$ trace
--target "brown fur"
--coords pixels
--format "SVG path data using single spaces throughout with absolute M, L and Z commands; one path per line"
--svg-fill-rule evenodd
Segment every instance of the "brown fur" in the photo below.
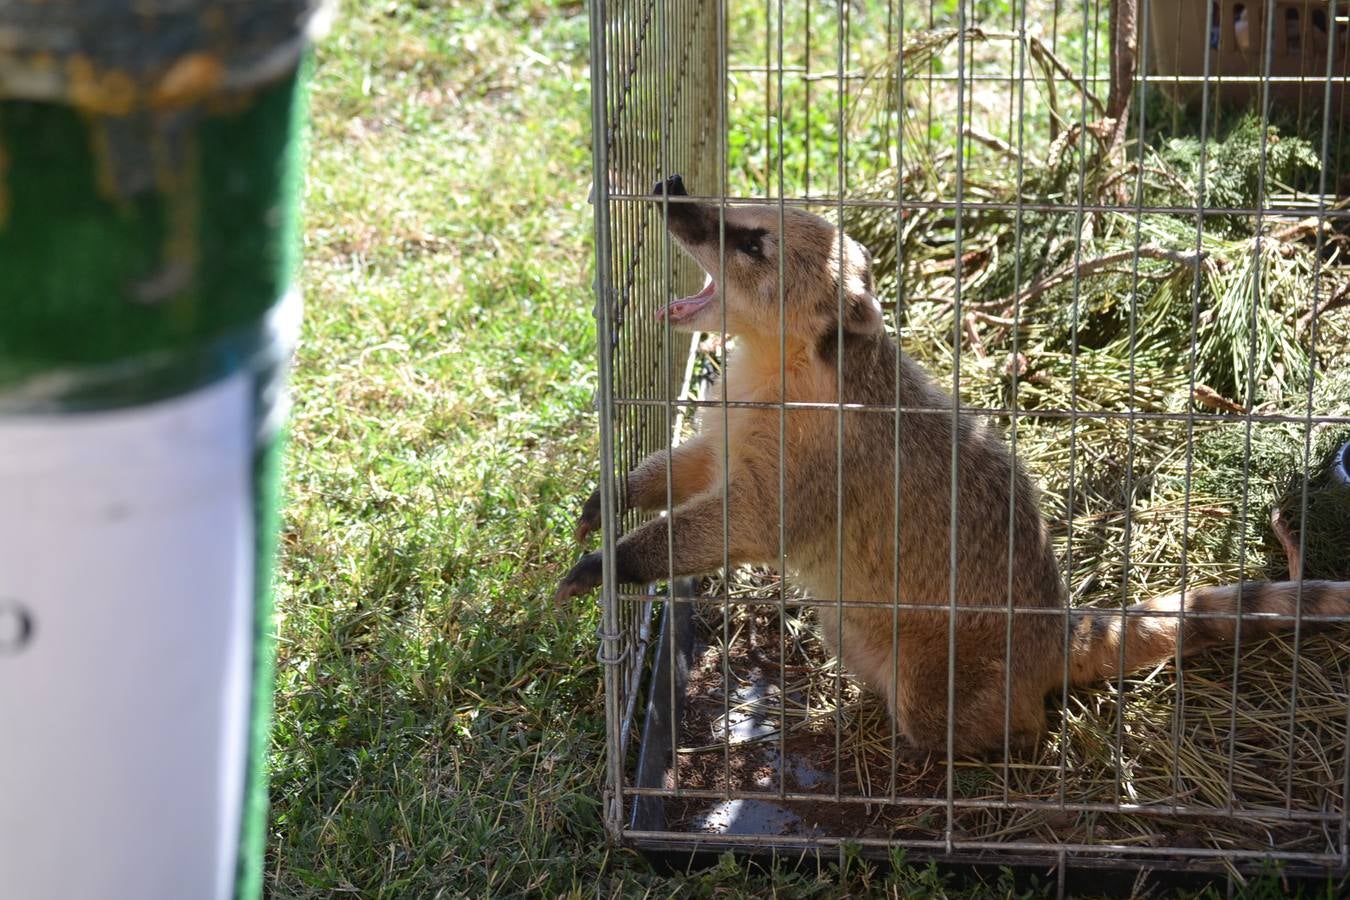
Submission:
M 696 436 L 670 454 L 671 514 L 640 526 L 617 541 L 615 567 L 620 581 L 634 583 L 712 572 L 724 565 L 723 514 L 727 513 L 727 562 L 778 565 L 780 519 L 785 527 L 787 568 L 818 602 L 821 635 L 847 668 L 885 698 L 901 732 L 917 749 L 940 750 L 947 746 L 949 629 L 954 626 L 954 748 L 960 754 L 1002 750 L 1005 704 L 1014 748 L 1034 743 L 1045 731 L 1045 696 L 1063 685 L 1066 593 L 1031 481 L 992 429 L 964 414 L 956 425 L 956 491 L 955 584 L 951 564 L 953 422 L 950 396 L 920 367 L 900 353 L 883 328 L 865 250 L 825 220 L 799 209 L 760 205 L 727 207 L 723 225 L 716 207 L 671 200 L 668 223 L 678 242 L 715 278 L 716 299 L 679 325 L 700 332 L 725 330 L 738 336 L 720 389 L 730 401 L 780 401 L 802 401 L 900 407 L 897 532 L 895 411 L 846 410 L 842 446 L 836 440 L 838 408 L 786 410 L 786 444 L 780 448 L 779 409 L 727 408 L 703 410 Z M 1290 627 L 1298 606 L 1299 584 L 1279 582 L 1237 586 L 1193 588 L 1186 597 L 1183 629 L 1179 595 L 1154 599 L 1122 611 L 1079 609 L 1071 611 L 1068 670 L 1073 684 L 1089 683 L 1233 640 L 1236 618 L 1210 618 L 1205 613 L 1244 614 L 1243 633 L 1249 636 Z M 628 477 L 626 497 L 633 506 L 651 510 L 666 506 L 666 452 L 645 459 Z M 1303 582 L 1301 598 L 1303 614 L 1350 614 L 1350 582 Z M 559 598 L 587 592 L 601 580 L 599 554 L 585 555 L 558 589 Z M 587 503 L 577 535 L 584 537 L 599 521 L 598 494 Z M 1047 611 L 1012 616 L 1012 655 L 1005 657 L 1010 599 L 1012 607 Z M 780 319 L 778 258 L 782 254 L 785 318 Z M 989 612 L 949 612 L 952 593 L 958 606 L 988 607 Z M 934 608 L 897 610 L 895 601 Z M 786 464 L 780 508 L 779 460 Z M 680 197 L 683 186 L 672 178 L 670 194 Z M 830 605 L 872 600 L 877 606 Z

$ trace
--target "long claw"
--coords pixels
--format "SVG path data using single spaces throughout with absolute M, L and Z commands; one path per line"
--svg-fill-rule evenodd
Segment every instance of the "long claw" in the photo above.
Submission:
M 573 534 L 575 541 L 579 544 L 584 544 L 591 534 L 599 528 L 601 522 L 600 511 L 600 499 L 598 488 L 588 498 L 584 504 Z
M 572 598 L 588 594 L 602 583 L 602 564 L 601 553 L 593 551 L 582 556 L 560 583 L 553 596 L 554 604 L 560 604 Z

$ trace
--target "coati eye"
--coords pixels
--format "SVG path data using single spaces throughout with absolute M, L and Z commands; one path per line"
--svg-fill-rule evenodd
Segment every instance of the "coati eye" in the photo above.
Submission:
M 762 257 L 762 247 L 758 236 L 743 239 L 739 246 L 740 251 L 749 256 L 757 258 Z

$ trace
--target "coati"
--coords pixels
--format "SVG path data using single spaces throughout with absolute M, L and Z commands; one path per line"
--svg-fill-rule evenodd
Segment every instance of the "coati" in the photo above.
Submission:
M 971 416 L 953 423 L 951 397 L 886 335 L 866 250 L 826 220 L 802 209 L 763 205 L 716 206 L 691 200 L 678 174 L 655 187 L 668 200 L 668 230 L 709 276 L 701 292 L 667 303 L 658 313 L 680 330 L 722 332 L 737 336 L 719 389 L 729 401 L 817 402 L 822 408 L 788 408 L 781 452 L 779 408 L 727 407 L 701 411 L 696 436 L 672 450 L 649 456 L 628 475 L 624 498 L 643 510 L 671 507 L 668 517 L 651 520 L 616 541 L 615 571 L 622 584 L 709 573 L 722 567 L 725 507 L 728 563 L 778 565 L 782 521 L 788 569 L 818 602 L 820 634 L 847 670 L 885 698 L 901 734 L 919 751 L 947 748 L 949 625 L 954 625 L 954 751 L 964 755 L 986 754 L 1004 747 L 1004 708 L 1009 703 L 1009 744 L 1022 750 L 1039 740 L 1046 728 L 1045 697 L 1064 683 L 1066 592 L 1032 483 L 997 434 Z M 1229 618 L 1179 617 L 1180 593 L 1149 600 L 1127 611 L 1081 608 L 1069 611 L 1068 672 L 1072 684 L 1092 683 L 1151 665 L 1233 640 L 1240 607 L 1245 636 L 1291 628 L 1300 594 L 1297 582 L 1192 587 L 1185 595 L 1185 612 L 1229 613 Z M 1304 581 L 1300 592 L 1303 614 L 1350 614 L 1350 582 Z M 589 592 L 602 580 L 600 554 L 584 554 L 556 590 L 559 600 Z M 584 505 L 576 536 L 582 540 L 600 524 L 598 492 Z M 898 612 L 898 646 L 893 645 L 895 606 L 833 606 L 841 599 L 932 606 Z M 1012 605 L 1047 612 L 1012 615 L 1012 656 L 1004 658 L 1010 578 Z M 956 430 L 956 532 L 951 534 L 953 426 Z M 895 461 L 899 407 L 899 527 L 896 531 Z M 990 612 L 949 610 L 953 560 L 957 606 L 988 608 Z M 842 454 L 835 439 L 841 401 L 865 407 L 843 411 Z

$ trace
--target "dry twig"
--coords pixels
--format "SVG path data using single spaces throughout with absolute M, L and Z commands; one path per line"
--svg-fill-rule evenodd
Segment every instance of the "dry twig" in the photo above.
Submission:
M 1019 294 L 1007 300 L 1003 316 L 1007 317 L 1012 315 L 1016 307 L 1073 278 L 1076 272 L 1079 277 L 1088 276 L 1117 264 L 1131 260 L 1135 257 L 1171 262 L 1178 266 L 1193 268 L 1203 263 L 1208 256 L 1205 252 L 1171 250 L 1151 244 L 1119 251 L 1068 265 L 1035 283 Z

